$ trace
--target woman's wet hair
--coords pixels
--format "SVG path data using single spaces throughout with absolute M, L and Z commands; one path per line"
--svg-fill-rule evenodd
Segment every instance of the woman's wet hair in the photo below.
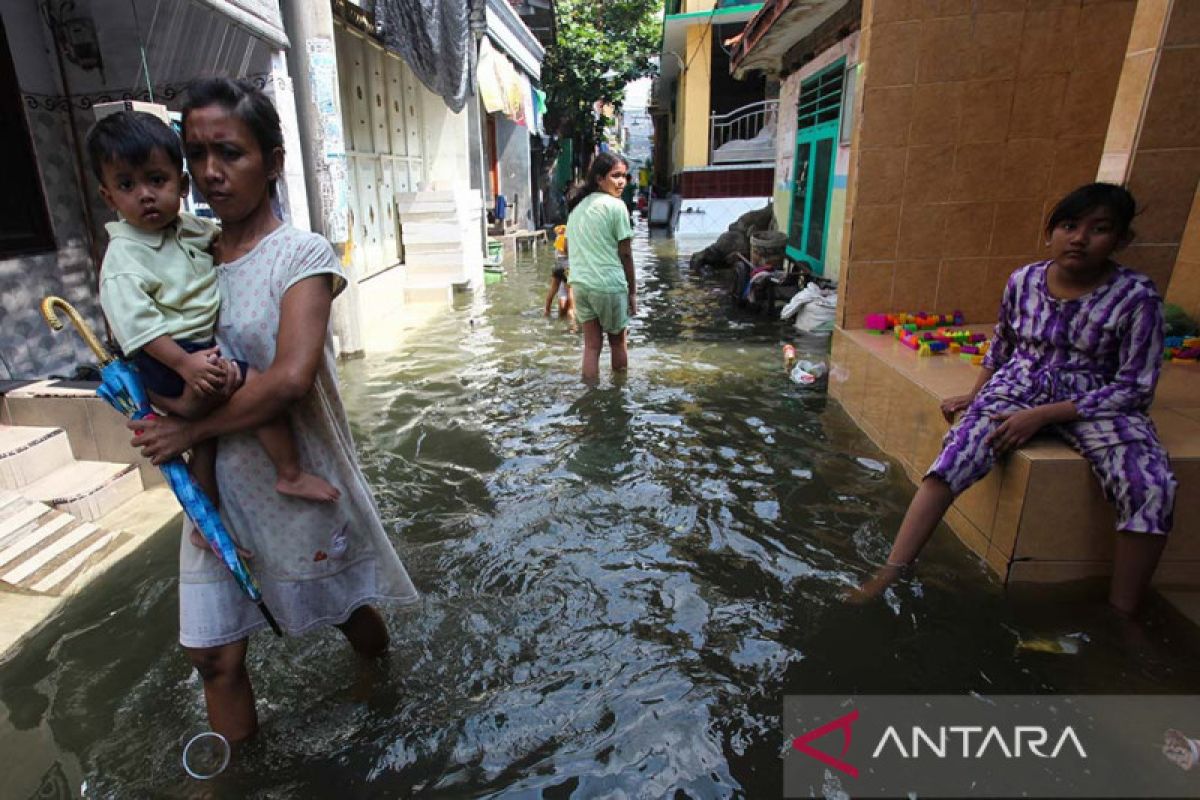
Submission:
M 120 111 L 103 117 L 91 127 L 86 136 L 86 146 L 92 169 L 98 182 L 103 182 L 103 168 L 105 164 L 123 162 L 133 167 L 139 167 L 148 161 L 155 150 L 162 150 L 181 174 L 183 169 L 183 157 L 180 139 L 173 129 L 156 116 L 142 112 L 132 111 Z
M 247 125 L 259 145 L 265 164 L 270 165 L 272 154 L 276 149 L 284 150 L 284 139 L 278 114 L 271 100 L 257 87 L 248 81 L 217 77 L 197 79 L 188 86 L 187 100 L 182 109 L 183 127 L 183 138 L 186 143 L 188 114 L 193 110 L 214 105 L 218 105 Z M 276 179 L 270 179 L 270 190 L 272 198 L 276 196 Z
M 585 183 L 568 199 L 567 208 L 569 214 L 588 195 L 601 191 L 599 182 L 613 170 L 617 165 L 622 164 L 628 169 L 629 164 L 625 158 L 607 150 L 596 155 L 590 165 Z
M 1122 236 L 1130 232 L 1132 221 L 1137 213 L 1136 201 L 1131 193 L 1123 187 L 1115 184 L 1099 182 L 1082 186 L 1072 191 L 1058 202 L 1052 211 L 1046 223 L 1046 234 L 1051 233 L 1061 222 L 1079 219 L 1097 209 L 1102 208 L 1112 213 Z

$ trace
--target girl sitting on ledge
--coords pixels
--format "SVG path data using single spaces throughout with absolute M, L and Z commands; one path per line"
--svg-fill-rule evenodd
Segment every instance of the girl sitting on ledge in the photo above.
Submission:
M 1171 527 L 1176 482 L 1148 411 L 1160 373 L 1164 343 L 1163 303 L 1151 279 L 1115 262 L 1111 257 L 1132 239 L 1131 223 L 1136 211 L 1134 197 L 1122 187 L 1096 182 L 1074 190 L 1055 206 L 1045 228 L 1052 259 L 1016 269 L 1007 282 L 993 341 L 973 392 L 945 400 L 940 407 L 948 422 L 961 411 L 963 415 L 944 437 L 942 450 L 926 474 L 905 515 L 886 564 L 856 593 L 860 600 L 878 595 L 912 564 L 957 496 L 990 472 L 999 457 L 1014 451 L 1044 429 L 1054 432 L 1088 460 L 1108 499 L 1116 505 L 1118 534 L 1109 601 L 1121 614 L 1133 614 L 1153 575 Z

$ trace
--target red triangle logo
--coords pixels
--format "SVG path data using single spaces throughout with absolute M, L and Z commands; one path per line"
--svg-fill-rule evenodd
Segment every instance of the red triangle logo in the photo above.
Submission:
M 859 773 L 857 768 L 839 758 L 812 747 L 809 743 L 839 729 L 842 733 L 843 744 L 840 756 L 844 758 L 851 744 L 853 723 L 858 719 L 859 713 L 856 709 L 847 714 L 797 737 L 792 742 L 792 748 L 832 768 L 836 769 L 852 777 L 858 778 Z

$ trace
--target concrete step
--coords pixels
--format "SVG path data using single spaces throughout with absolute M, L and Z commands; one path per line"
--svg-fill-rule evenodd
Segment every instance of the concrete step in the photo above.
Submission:
M 406 220 L 402 228 L 401 236 L 406 247 L 418 244 L 461 244 L 464 234 L 464 226 L 455 221 L 448 220 L 433 222 L 411 222 Z
M 56 595 L 66 591 L 74 580 L 87 566 L 103 556 L 118 541 L 118 534 L 90 522 L 82 522 L 71 515 L 34 500 L 20 497 L 0 507 L 0 583 L 27 592 Z
M 422 304 L 426 303 L 443 304 L 450 304 L 453 300 L 453 286 L 451 280 L 461 281 L 463 277 L 459 274 L 454 276 L 444 276 L 437 279 L 419 279 L 406 281 L 404 287 L 404 300 L 406 304 Z
M 0 425 L 0 488 L 16 489 L 35 482 L 56 470 L 73 462 L 73 453 L 64 429 L 51 427 L 16 426 Z
M 80 461 L 61 468 L 37 481 L 22 488 L 21 493 L 31 499 L 42 502 L 69 513 L 81 520 L 92 521 L 111 511 L 143 490 L 143 486 L 138 469 L 134 465 L 92 461 Z

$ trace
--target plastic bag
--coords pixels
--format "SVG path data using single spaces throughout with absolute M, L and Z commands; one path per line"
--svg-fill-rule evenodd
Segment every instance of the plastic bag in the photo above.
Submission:
M 781 319 L 788 319 L 795 314 L 796 318 L 794 326 L 799 332 L 831 331 L 835 323 L 837 298 L 835 289 L 821 289 L 816 283 L 810 283 L 794 296 L 780 313 Z
M 799 359 L 792 368 L 790 375 L 791 380 L 796 383 L 802 385 L 811 385 L 815 383 L 826 374 L 827 370 L 825 363 Z

